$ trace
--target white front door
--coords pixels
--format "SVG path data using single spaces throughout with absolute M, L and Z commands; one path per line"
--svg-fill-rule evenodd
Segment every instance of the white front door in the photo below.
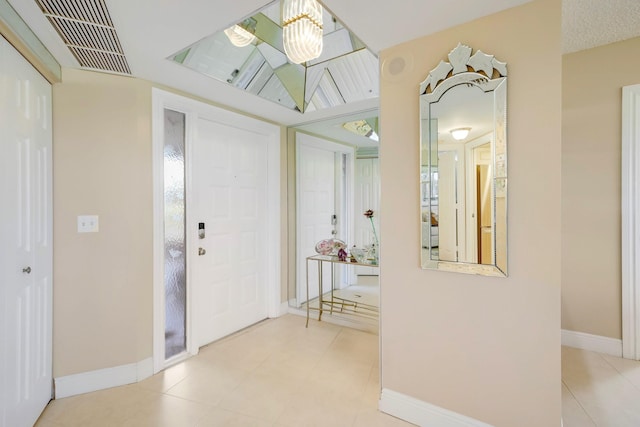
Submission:
M 301 143 L 298 147 L 298 219 L 299 223 L 297 252 L 298 256 L 298 287 L 299 303 L 318 296 L 318 285 L 317 262 L 309 263 L 309 296 L 306 295 L 306 257 L 316 255 L 315 244 L 321 240 L 333 238 L 332 231 L 335 229 L 331 219 L 336 215 L 335 202 L 335 153 L 330 150 L 319 148 Z M 331 278 L 329 274 L 325 274 L 323 278 L 323 292 L 328 291 L 330 287 Z
M 199 118 L 197 122 L 197 135 L 194 141 L 191 167 L 193 212 L 190 216 L 199 224 L 204 223 L 204 238 L 199 237 L 197 228 L 190 230 L 192 252 L 199 251 L 199 255 L 192 254 L 193 266 L 193 286 L 195 294 L 195 320 L 197 327 L 197 344 L 201 346 L 255 323 L 267 317 L 267 254 L 269 246 L 267 240 L 267 144 L 262 135 L 215 121 Z
M 1 119 L 0 192 L 1 207 L 0 212 L 0 360 L 0 427 L 17 427 L 33 425 L 52 396 L 52 187 L 51 183 L 52 143 L 51 114 L 51 85 L 0 36 L 0 115 Z

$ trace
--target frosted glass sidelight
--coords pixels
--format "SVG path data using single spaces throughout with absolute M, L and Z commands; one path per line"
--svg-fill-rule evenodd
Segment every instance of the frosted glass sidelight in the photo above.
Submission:
M 164 261 L 165 307 L 165 360 L 186 351 L 186 269 L 185 246 L 185 113 L 164 109 L 164 238 L 165 242 Z

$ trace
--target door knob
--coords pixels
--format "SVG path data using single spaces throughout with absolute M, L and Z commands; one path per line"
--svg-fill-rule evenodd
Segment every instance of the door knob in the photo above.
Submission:
M 206 254 L 206 250 L 204 248 L 200 247 L 198 249 L 198 255 L 201 256 Z
M 22 269 L 22 272 L 28 274 L 32 273 L 31 272 L 31 267 L 29 266 L 27 267 Z

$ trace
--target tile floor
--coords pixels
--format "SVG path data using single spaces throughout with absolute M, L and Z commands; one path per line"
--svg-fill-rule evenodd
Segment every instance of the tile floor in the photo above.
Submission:
M 164 426 L 199 427 L 245 426 L 260 427 L 342 426 L 375 427 L 412 425 L 378 411 L 379 387 L 378 335 L 323 322 L 311 321 L 308 329 L 304 327 L 305 317 L 287 315 L 280 318 L 266 321 L 202 349 L 199 355 L 139 383 L 53 401 L 49 404 L 36 426 L 41 427 L 103 426 L 160 427 Z
M 564 427 L 640 427 L 640 362 L 563 346 L 562 351 L 562 387 L 563 419 Z
M 257 427 L 348 426 L 365 427 L 412 426 L 407 423 L 377 411 L 379 389 L 378 337 L 374 334 L 324 322 L 311 321 L 309 328 L 304 328 L 305 317 L 287 315 L 280 318 L 266 321 L 202 349 L 199 355 L 139 383 L 53 401 L 49 405 L 35 426 L 42 427 L 105 426 L 160 427 L 164 426 L 197 427 L 248 426 Z M 564 427 L 640 427 L 640 363 L 588 351 L 562 347 L 562 395 Z

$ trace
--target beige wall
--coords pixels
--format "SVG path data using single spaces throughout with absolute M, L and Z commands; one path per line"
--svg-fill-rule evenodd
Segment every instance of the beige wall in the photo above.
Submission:
M 63 82 L 54 86 L 54 326 L 54 377 L 58 377 L 138 362 L 152 356 L 153 306 L 153 247 L 151 100 L 151 83 L 138 79 L 64 68 Z M 287 148 L 285 128 L 281 128 L 282 255 L 280 268 L 282 276 L 281 301 L 287 301 L 286 277 L 288 273 L 287 242 Z M 100 216 L 100 233 L 77 234 L 76 217 L 83 214 L 95 214 Z
M 381 87 L 381 139 L 382 209 L 381 299 L 382 383 L 383 387 L 500 427 L 525 427 L 558 426 L 561 418 L 560 349 L 560 260 L 561 97 L 560 0 L 537 0 L 519 7 L 385 50 L 380 54 L 383 62 L 402 56 L 409 65 L 403 73 L 390 77 L 383 68 Z M 494 55 L 509 66 L 508 99 L 509 225 L 509 278 L 492 278 L 420 269 L 419 142 L 418 85 L 459 41 Z
M 54 139 L 53 155 L 54 203 L 54 377 L 138 362 L 152 356 L 152 226 L 151 87 L 149 83 L 136 79 L 91 72 L 63 69 L 63 83 L 54 85 L 53 101 Z M 83 214 L 99 214 L 99 233 L 77 234 L 76 217 Z
M 563 56 L 562 180 L 562 329 L 621 339 L 621 107 L 623 86 L 640 83 L 640 37 L 625 41 Z

